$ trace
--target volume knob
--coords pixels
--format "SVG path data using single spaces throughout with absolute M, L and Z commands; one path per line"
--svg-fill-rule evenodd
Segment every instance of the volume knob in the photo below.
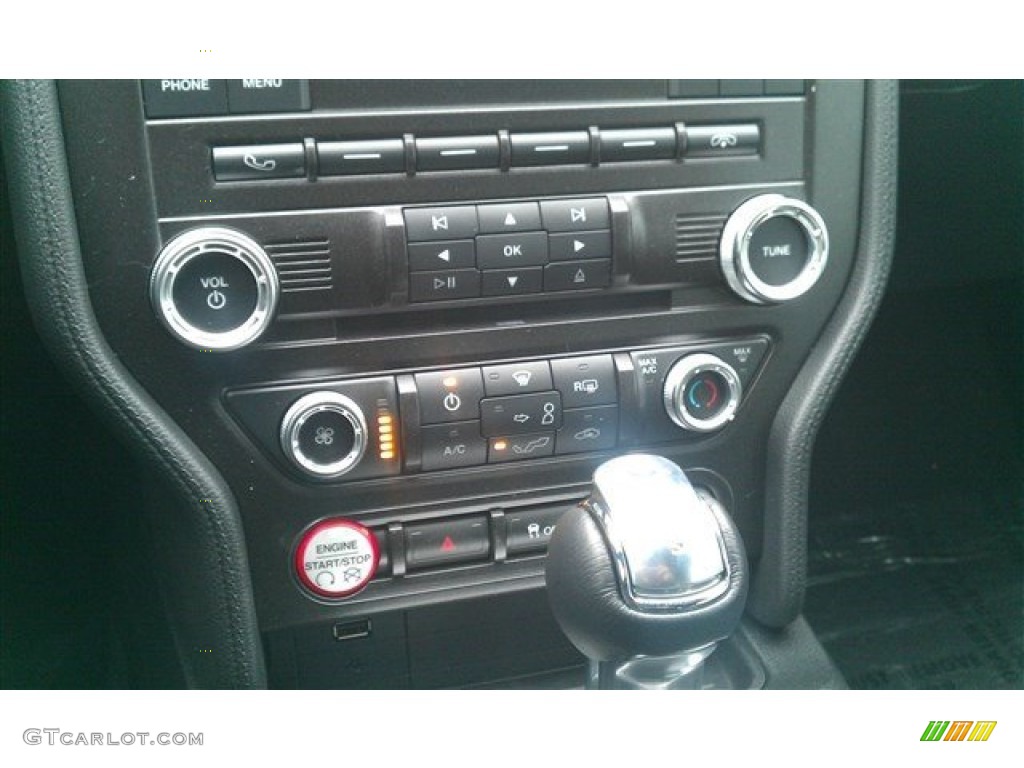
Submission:
M 720 243 L 720 262 L 725 279 L 734 292 L 750 302 L 761 304 L 783 302 L 797 298 L 810 290 L 822 275 L 828 258 L 829 242 L 827 227 L 816 210 L 802 201 L 776 194 L 767 194 L 750 199 L 734 211 L 725 225 Z
M 150 281 L 151 302 L 160 320 L 171 333 L 186 344 L 203 350 L 228 351 L 245 346 L 259 337 L 271 323 L 278 300 L 279 284 L 273 263 L 261 246 L 243 233 L 223 227 L 201 227 L 184 232 L 170 240 L 161 251 L 153 268 Z

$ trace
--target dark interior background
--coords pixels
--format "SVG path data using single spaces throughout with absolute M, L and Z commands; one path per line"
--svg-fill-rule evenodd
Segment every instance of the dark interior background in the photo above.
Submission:
M 899 222 L 896 259 L 890 289 L 878 318 L 818 437 L 811 488 L 809 619 L 854 688 L 1024 688 L 1024 535 L 1022 529 L 1024 450 L 1022 316 L 1024 245 L 1024 90 L 1020 82 L 904 82 L 901 103 Z M 0 686 L 7 688 L 155 688 L 181 685 L 151 570 L 143 549 L 142 470 L 65 382 L 40 343 L 22 293 L 4 170 L 0 161 L 0 620 Z
M 901 104 L 898 227 L 894 271 L 881 311 L 818 436 L 813 467 L 810 506 L 810 582 L 805 614 L 854 688 L 1024 688 L 1024 517 L 1024 455 L 1022 362 L 1024 233 L 1024 89 L 1020 82 L 903 82 Z

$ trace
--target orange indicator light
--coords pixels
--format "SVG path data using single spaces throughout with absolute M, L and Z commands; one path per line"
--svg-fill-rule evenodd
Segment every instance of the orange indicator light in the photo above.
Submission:
M 397 454 L 395 440 L 394 417 L 386 411 L 380 410 L 377 417 L 378 456 L 382 460 L 391 460 L 395 459 Z
M 507 449 L 508 445 L 505 440 L 497 440 L 493 445 L 493 450 L 498 451 L 503 451 Z
M 457 377 L 453 376 L 448 376 L 442 379 L 442 384 L 447 388 L 454 388 L 458 386 L 458 381 Z

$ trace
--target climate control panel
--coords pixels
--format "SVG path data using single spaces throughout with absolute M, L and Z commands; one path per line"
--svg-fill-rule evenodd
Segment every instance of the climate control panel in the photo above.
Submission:
M 316 384 L 231 391 L 226 397 L 229 409 L 263 449 L 293 473 L 315 481 L 344 481 L 461 469 L 621 449 L 701 435 L 720 430 L 735 418 L 769 352 L 770 340 L 763 336 L 722 342 L 520 360 L 321 382 Z

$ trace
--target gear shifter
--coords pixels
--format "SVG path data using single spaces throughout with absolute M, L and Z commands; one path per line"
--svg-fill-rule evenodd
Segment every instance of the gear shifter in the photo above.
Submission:
M 700 688 L 703 664 L 718 642 L 730 635 L 741 619 L 747 592 L 747 563 L 740 535 L 725 509 L 709 495 L 695 490 L 682 470 L 669 460 L 652 455 L 628 455 L 608 461 L 595 470 L 593 495 L 561 517 L 549 545 L 546 569 L 547 588 L 553 612 L 566 635 L 589 660 L 588 688 Z

